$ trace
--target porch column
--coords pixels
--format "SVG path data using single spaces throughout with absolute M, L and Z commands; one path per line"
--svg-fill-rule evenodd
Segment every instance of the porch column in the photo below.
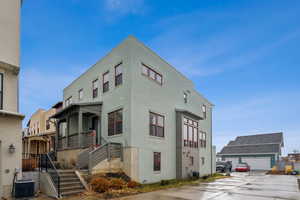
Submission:
M 69 141 L 68 143 L 69 139 L 70 125 L 70 116 L 68 113 L 67 117 L 66 122 L 67 120 L 67 127 L 66 138 L 65 142 L 66 140 L 66 148 L 70 147 L 69 146 Z
M 98 131 L 96 137 L 98 138 L 97 142 L 98 140 L 98 145 L 102 145 L 101 136 L 101 112 L 98 116 L 98 120 L 97 129 Z
M 29 137 L 28 142 L 28 156 L 30 156 L 31 150 L 31 141 Z
M 78 147 L 81 148 L 82 144 L 82 143 L 81 139 L 83 130 L 82 131 L 82 126 L 83 114 L 81 109 L 79 107 L 78 118 Z
M 56 130 L 55 143 L 54 151 L 57 152 L 58 148 L 58 144 L 59 132 L 60 132 L 59 127 L 60 121 L 57 121 L 55 125 L 56 126 Z

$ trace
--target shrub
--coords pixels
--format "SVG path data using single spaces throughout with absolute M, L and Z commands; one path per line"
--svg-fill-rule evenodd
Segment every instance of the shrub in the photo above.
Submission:
M 160 185 L 162 186 L 171 184 L 170 183 L 170 181 L 168 180 L 161 180 Z
M 90 183 L 93 190 L 93 191 L 101 193 L 108 191 L 111 185 L 111 182 L 104 178 L 98 177 L 100 178 L 95 178 L 91 180 L 91 183 Z
M 130 181 L 127 183 L 127 187 L 130 188 L 136 188 L 141 186 L 141 184 L 135 181 Z
M 113 189 L 117 189 L 115 190 L 121 189 L 125 187 L 126 187 L 126 182 L 123 180 L 119 178 L 112 178 L 110 181 L 110 188 Z

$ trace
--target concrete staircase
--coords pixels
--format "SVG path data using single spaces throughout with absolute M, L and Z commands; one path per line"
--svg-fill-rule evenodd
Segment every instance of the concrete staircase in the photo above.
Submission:
M 76 176 L 75 170 L 58 170 L 60 179 L 60 192 L 62 197 L 79 194 L 85 191 L 85 189 L 77 175 Z

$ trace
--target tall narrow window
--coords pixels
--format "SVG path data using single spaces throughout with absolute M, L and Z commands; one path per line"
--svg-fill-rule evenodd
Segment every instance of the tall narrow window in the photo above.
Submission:
M 122 77 L 123 68 L 122 70 L 123 67 L 122 62 L 120 63 L 116 66 L 115 67 L 115 86 L 121 85 L 123 80 Z
M 206 148 L 206 132 L 200 132 L 200 136 L 199 141 L 200 139 L 200 145 L 202 148 Z
M 184 93 L 183 96 L 184 99 L 184 103 L 187 103 L 188 102 L 188 98 L 187 93 Z
M 204 119 L 206 119 L 207 115 L 207 110 L 206 105 L 202 105 L 202 110 Z
M 161 153 L 159 152 L 154 152 L 154 171 L 161 171 Z
M 93 81 L 92 84 L 93 94 L 93 98 L 96 98 L 98 95 L 98 79 L 97 79 Z
M 79 101 L 81 101 L 83 98 L 83 89 L 80 89 L 78 92 Z
M 151 136 L 164 137 L 164 116 L 154 113 L 150 112 L 150 134 Z
M 108 136 L 111 136 L 121 134 L 123 129 L 123 122 L 122 109 L 119 109 L 119 110 L 112 112 L 108 114 Z
M 107 72 L 103 74 L 103 93 L 107 92 L 109 89 L 109 73 L 107 70 Z
M 198 122 L 184 117 L 183 120 L 183 145 L 188 147 L 197 148 L 198 148 L 198 143 L 199 133 Z
M 4 83 L 3 78 L 3 73 L 0 73 L 0 110 L 4 109 L 3 108 L 3 81 Z
M 49 130 L 50 128 L 50 119 L 47 119 L 46 122 L 46 130 Z

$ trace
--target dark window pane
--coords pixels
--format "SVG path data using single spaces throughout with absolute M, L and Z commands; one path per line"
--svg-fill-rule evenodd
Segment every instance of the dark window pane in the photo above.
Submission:
M 122 121 L 118 121 L 120 122 L 116 122 L 116 134 L 121 134 L 122 132 Z
M 156 126 L 154 125 L 150 125 L 150 135 L 152 136 L 156 136 Z
M 154 152 L 154 171 L 160 171 L 161 169 L 161 153 L 159 152 Z
M 122 83 L 122 74 L 121 74 L 115 77 L 115 86 L 121 85 Z
M 157 126 L 157 136 L 160 137 L 164 137 L 164 128 L 162 127 Z
M 103 84 L 103 92 L 107 92 L 109 89 L 109 82 L 107 82 Z

